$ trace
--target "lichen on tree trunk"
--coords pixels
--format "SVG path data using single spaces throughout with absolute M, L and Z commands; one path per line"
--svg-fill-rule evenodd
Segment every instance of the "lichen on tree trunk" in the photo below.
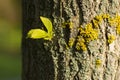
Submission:
M 77 42 L 77 38 L 79 34 L 79 29 L 80 25 L 85 25 L 93 20 L 94 17 L 100 14 L 105 14 L 107 13 L 113 16 L 120 11 L 120 1 L 118 0 L 28 0 L 23 0 L 23 35 L 22 42 L 23 64 L 23 68 L 22 79 L 25 80 L 120 80 L 120 76 L 119 78 L 120 72 L 120 53 L 119 46 L 120 48 L 119 40 L 120 42 L 120 37 L 116 32 L 115 28 L 110 26 L 107 22 L 106 20 L 103 20 L 98 29 L 99 29 L 99 36 L 97 40 L 94 40 L 86 44 L 87 50 L 85 51 L 80 50 L 76 50 L 75 46 Z M 44 39 L 34 40 L 30 39 L 26 39 L 26 35 L 29 30 L 35 28 L 40 28 L 44 27 L 39 18 L 39 16 L 44 16 L 50 19 L 53 23 L 53 33 L 54 31 L 53 39 L 50 41 L 45 41 Z M 108 34 L 112 34 L 117 38 L 110 44 L 108 44 Z M 70 39 L 74 39 L 74 41 L 73 46 L 70 46 L 69 43 Z M 64 28 L 62 24 L 67 23 L 66 27 Z M 71 24 L 68 23 L 73 23 Z M 98 66 L 96 65 L 99 64 Z

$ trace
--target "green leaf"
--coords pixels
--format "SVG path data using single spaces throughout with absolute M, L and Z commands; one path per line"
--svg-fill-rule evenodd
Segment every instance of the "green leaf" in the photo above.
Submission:
M 27 37 L 27 38 L 38 39 L 43 38 L 47 40 L 50 39 L 47 37 L 49 37 L 47 32 L 43 31 L 45 30 L 37 29 L 32 29 L 28 32 Z
M 52 33 L 53 35 L 52 31 L 53 25 L 52 27 L 52 22 L 47 18 L 40 16 L 40 18 L 47 30 L 50 37 L 52 37 Z
M 40 18 L 47 30 L 47 32 L 41 29 L 32 29 L 28 32 L 27 37 L 28 38 L 37 39 L 44 38 L 46 40 L 51 40 L 53 35 L 52 28 L 53 28 L 52 23 L 49 19 L 44 17 L 40 16 Z

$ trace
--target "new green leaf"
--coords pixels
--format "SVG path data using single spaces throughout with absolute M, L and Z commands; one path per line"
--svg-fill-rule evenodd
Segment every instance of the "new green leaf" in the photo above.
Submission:
M 52 27 L 52 22 L 47 18 L 40 16 L 40 18 L 47 30 L 49 35 L 52 36 L 52 29 L 53 25 Z
M 41 38 L 45 38 L 48 37 L 48 33 L 43 30 L 39 29 L 32 29 L 28 32 L 27 37 L 28 38 L 37 39 Z
M 27 37 L 27 38 L 38 39 L 42 38 L 46 40 L 51 40 L 52 38 L 53 32 L 52 31 L 53 25 L 52 27 L 52 22 L 47 18 L 40 16 L 40 18 L 47 30 L 47 32 L 41 29 L 32 29 L 28 32 Z

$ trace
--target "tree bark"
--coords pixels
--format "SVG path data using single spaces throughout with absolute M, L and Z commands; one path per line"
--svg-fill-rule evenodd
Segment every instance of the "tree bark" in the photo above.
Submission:
M 120 80 L 120 49 L 119 51 L 120 43 L 119 45 L 120 38 L 113 27 L 109 27 L 109 26 L 104 20 L 99 26 L 99 39 L 91 41 L 86 45 L 87 49 L 86 51 L 77 50 L 75 49 L 75 45 L 77 42 L 77 37 L 79 33 L 78 29 L 80 25 L 84 25 L 90 22 L 97 15 L 107 13 L 113 16 L 120 11 L 120 1 L 118 0 L 22 0 L 23 10 L 23 30 L 22 35 L 23 33 L 22 42 L 23 67 L 22 76 L 22 80 Z M 30 29 L 39 28 L 45 28 L 42 22 L 40 21 L 39 16 L 44 16 L 48 18 L 52 21 L 53 25 L 53 29 L 54 35 L 51 41 L 47 41 L 43 39 L 33 40 L 35 39 L 26 39 L 27 34 Z M 107 33 L 111 34 L 114 34 L 116 37 L 115 41 L 112 42 L 114 43 L 108 44 L 107 39 L 108 41 Z M 70 27 L 63 28 L 63 23 L 71 23 L 72 21 L 72 28 L 68 25 Z M 72 47 L 68 46 L 70 38 L 75 39 L 74 43 Z M 101 62 L 100 66 L 96 67 L 96 61 L 98 58 Z

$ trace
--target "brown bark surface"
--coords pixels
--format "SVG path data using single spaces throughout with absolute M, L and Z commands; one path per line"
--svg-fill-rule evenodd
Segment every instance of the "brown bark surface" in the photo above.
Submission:
M 68 44 L 70 38 L 74 38 L 76 40 L 77 36 L 79 32 L 78 27 L 85 24 L 89 23 L 96 15 L 107 13 L 111 15 L 115 15 L 118 11 L 119 14 L 120 8 L 120 1 L 118 0 L 22 0 L 23 8 L 23 30 L 22 47 L 23 63 L 23 67 L 22 80 L 120 80 L 120 49 L 119 51 L 120 43 L 120 36 L 118 35 L 113 27 L 109 27 L 109 26 L 104 20 L 102 23 L 99 27 L 99 39 L 92 41 L 87 44 L 87 51 L 79 51 L 75 49 L 75 47 L 76 41 L 75 42 L 72 47 L 66 47 Z M 40 21 L 39 16 L 44 16 L 48 18 L 52 21 L 54 27 L 53 28 L 54 35 L 52 41 L 47 41 L 43 39 L 36 40 L 30 39 L 26 39 L 26 35 L 29 30 L 35 28 L 40 28 L 44 27 L 45 28 L 42 22 Z M 110 34 L 114 34 L 116 37 L 115 41 L 109 45 L 107 42 L 107 36 L 105 36 L 109 33 Z M 72 28 L 63 28 L 63 23 L 66 22 L 72 22 Z M 96 62 L 97 58 L 101 60 L 101 65 L 98 67 L 96 67 Z

